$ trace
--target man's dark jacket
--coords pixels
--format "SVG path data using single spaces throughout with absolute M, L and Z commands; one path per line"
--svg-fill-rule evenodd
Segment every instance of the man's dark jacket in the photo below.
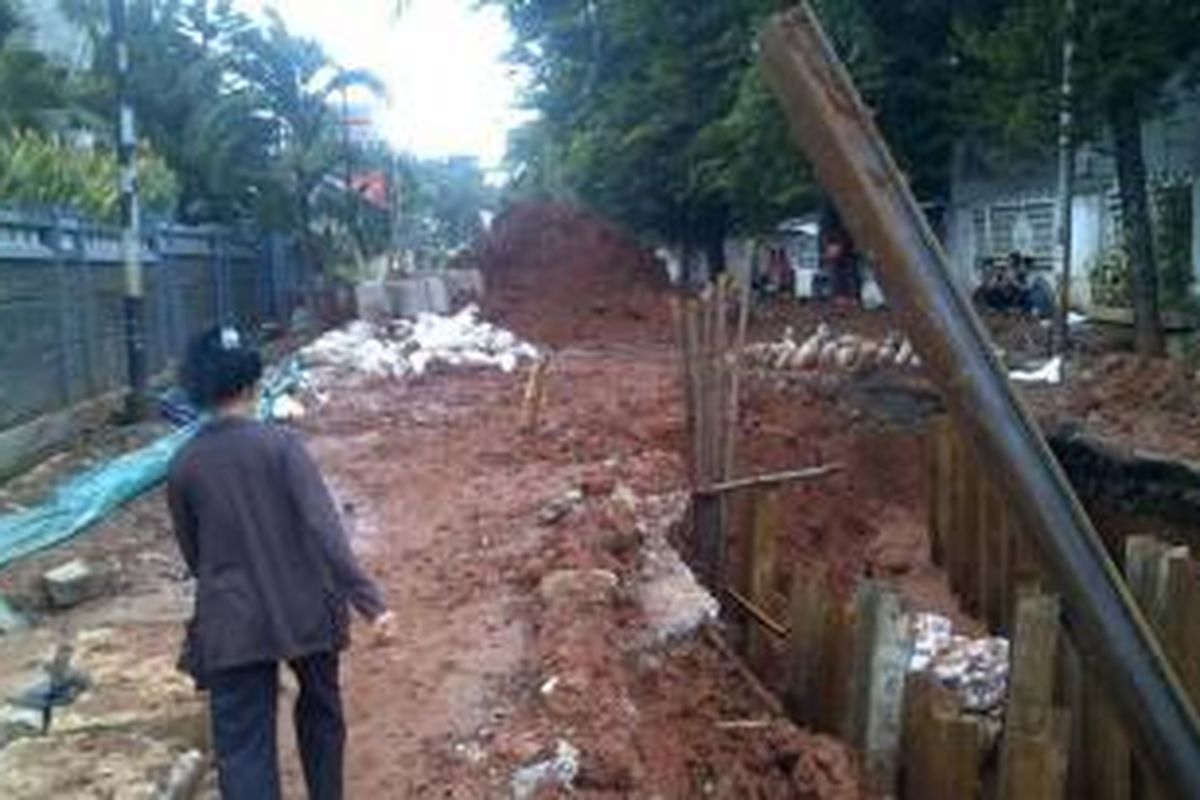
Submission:
M 219 670 L 261 662 L 289 660 L 314 653 L 341 649 L 348 643 L 348 603 L 369 619 L 386 610 L 381 592 L 360 568 L 349 547 L 335 506 L 316 466 L 295 434 L 286 429 L 232 416 L 211 421 L 177 454 L 169 470 L 167 494 L 179 547 L 197 582 L 195 613 L 189 627 L 181 665 L 203 685 L 205 676 Z

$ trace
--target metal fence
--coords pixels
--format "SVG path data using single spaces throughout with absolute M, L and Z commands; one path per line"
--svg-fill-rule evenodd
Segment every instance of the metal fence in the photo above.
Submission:
M 126 378 L 123 318 L 123 276 L 119 229 L 72 218 L 0 210 L 0 431 L 122 387 Z M 256 237 L 213 226 L 193 227 L 164 224 L 146 226 L 142 255 L 145 268 L 147 360 L 151 375 L 166 368 L 193 334 L 218 322 L 251 329 L 266 322 L 286 320 L 310 283 L 294 247 L 281 236 Z

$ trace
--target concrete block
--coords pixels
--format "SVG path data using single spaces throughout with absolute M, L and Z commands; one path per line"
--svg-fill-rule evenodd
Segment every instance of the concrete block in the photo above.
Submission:
M 81 559 L 75 559 L 46 572 L 43 576 L 44 586 L 52 606 L 59 609 L 68 609 L 100 596 L 105 589 L 103 576 L 100 572 Z
M 16 610 L 7 599 L 0 595 L 0 636 L 10 634 L 28 627 L 28 621 L 21 613 Z

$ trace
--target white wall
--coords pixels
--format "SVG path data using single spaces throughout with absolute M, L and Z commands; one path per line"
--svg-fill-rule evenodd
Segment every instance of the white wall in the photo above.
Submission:
M 1103 253 L 1106 218 L 1106 201 L 1104 195 L 1093 193 L 1072 198 L 1072 250 L 1071 265 L 1072 269 L 1071 294 L 1073 303 L 1082 308 L 1088 308 L 1091 302 L 1090 285 L 1090 271 L 1095 261 Z

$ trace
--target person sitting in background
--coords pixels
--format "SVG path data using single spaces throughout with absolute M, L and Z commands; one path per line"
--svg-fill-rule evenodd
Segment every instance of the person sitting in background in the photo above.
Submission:
M 190 343 L 181 366 L 181 382 L 193 403 L 207 413 L 208 421 L 175 457 L 168 472 L 167 497 L 178 547 L 197 582 L 194 616 L 188 625 L 181 665 L 209 695 L 212 731 L 221 796 L 227 800 L 271 800 L 280 797 L 276 728 L 279 662 L 286 662 L 295 674 L 300 688 L 294 711 L 295 725 L 308 795 L 315 800 L 337 800 L 343 792 L 343 753 L 346 734 L 339 686 L 339 652 L 348 645 L 349 605 L 370 621 L 380 642 L 389 639 L 393 618 L 377 585 L 363 573 L 351 551 L 334 504 L 318 470 L 296 433 L 255 420 L 251 411 L 263 363 L 257 351 L 243 345 L 233 328 L 211 330 Z

